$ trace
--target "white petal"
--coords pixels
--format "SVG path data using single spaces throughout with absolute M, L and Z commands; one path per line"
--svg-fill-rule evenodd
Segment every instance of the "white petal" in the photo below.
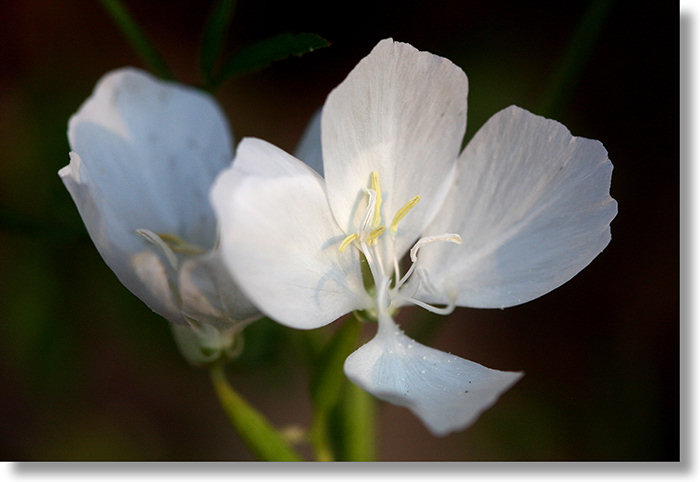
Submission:
M 216 230 L 213 212 L 208 202 L 208 192 L 217 173 L 228 165 L 232 158 L 232 141 L 226 119 L 214 100 L 205 93 L 177 84 L 158 80 L 146 73 L 133 69 L 121 69 L 108 74 L 99 81 L 93 93 L 70 120 L 68 133 L 71 149 L 81 157 L 85 168 L 91 175 L 91 190 L 97 198 L 96 207 L 101 210 L 108 204 L 128 232 L 140 228 L 177 235 L 191 243 L 210 249 L 214 244 Z
M 503 307 L 515 305 L 537 298 L 566 282 L 592 261 L 610 241 L 610 223 L 617 212 L 617 204 L 609 195 L 612 165 L 602 144 L 598 141 L 572 136 L 563 124 L 537 116 L 513 106 L 496 114 L 479 130 L 460 157 L 456 184 L 426 234 L 459 233 L 463 244 L 435 243 L 422 249 L 419 255 L 419 267 L 426 272 L 437 293 L 433 293 L 422 283 L 419 297 L 427 301 L 446 303 L 454 293 L 458 305 L 477 307 Z
M 205 254 L 188 259 L 183 263 L 179 271 L 179 286 L 183 312 L 188 318 L 224 329 L 233 325 L 243 324 L 262 315 L 242 293 L 239 287 L 233 280 L 224 265 L 220 250 L 216 249 Z
M 331 207 L 340 226 L 348 232 L 354 232 L 366 206 L 364 188 L 369 187 L 371 172 L 378 172 L 383 201 L 383 221 L 387 228 L 395 213 L 413 197 L 420 194 L 422 200 L 404 219 L 399 226 L 397 249 L 399 253 L 405 252 L 428 223 L 443 201 L 452 180 L 453 170 L 465 130 L 468 82 L 464 72 L 448 60 L 426 52 L 421 52 L 409 45 L 388 39 L 382 41 L 359 63 L 342 83 L 330 93 L 323 109 L 322 136 L 324 170 Z
M 419 418 L 434 435 L 441 436 L 463 429 L 475 422 L 479 415 L 494 404 L 500 395 L 513 385 L 523 374 L 518 372 L 506 372 L 490 369 L 478 364 L 450 354 L 424 346 L 406 336 L 392 323 L 388 326 L 383 326 L 375 337 L 349 356 L 345 361 L 344 370 L 347 376 L 360 387 L 381 399 L 397 405 L 407 407 Z
M 300 161 L 270 144 L 256 139 L 244 139 L 239 145 L 233 167 L 220 175 L 213 188 L 211 197 L 220 225 L 220 242 L 224 259 L 235 280 L 247 296 L 266 314 L 277 321 L 292 327 L 308 329 L 323 326 L 349 311 L 368 307 L 372 302 L 364 290 L 358 254 L 351 248 L 340 254 L 338 247 L 345 236 L 335 222 L 328 206 L 322 178 Z
M 323 176 L 323 160 L 321 142 L 321 125 L 322 109 L 318 109 L 311 118 L 294 153 L 295 157 L 301 160 L 315 171 L 321 176 Z
M 172 287 L 175 275 L 172 269 L 145 239 L 125 229 L 123 219 L 112 207 L 103 202 L 100 193 L 94 189 L 95 184 L 80 157 L 75 153 L 70 154 L 70 164 L 60 170 L 59 174 L 77 206 L 90 236 L 103 259 L 114 272 L 122 283 L 154 311 L 172 322 L 179 323 L 184 322 L 177 307 Z

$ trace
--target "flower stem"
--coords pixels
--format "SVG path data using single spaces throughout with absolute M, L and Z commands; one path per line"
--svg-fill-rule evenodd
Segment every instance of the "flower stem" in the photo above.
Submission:
M 361 331 L 361 323 L 354 319 L 348 319 L 331 337 L 316 357 L 310 386 L 313 409 L 313 415 L 310 431 L 311 440 L 317 460 L 322 461 L 335 460 L 339 454 L 337 450 L 345 445 L 346 434 L 341 423 L 340 434 L 333 426 L 333 415 L 341 404 L 345 386 L 349 383 L 345 378 L 343 371 L 344 361 L 357 346 Z
M 317 461 L 326 462 L 335 460 L 331 442 L 329 430 L 329 422 L 328 411 L 315 409 L 313 416 L 310 431 L 310 436 L 314 451 L 315 456 Z
M 100 2 L 122 32 L 126 39 L 148 67 L 158 76 L 165 79 L 174 79 L 174 76 L 160 54 L 156 49 L 120 0 L 100 0 Z
M 363 390 L 352 382 L 347 381 L 345 386 L 344 395 L 340 405 L 340 415 L 343 438 L 342 451 L 339 459 L 346 461 L 374 461 L 376 456 L 375 401 L 371 395 Z
M 566 105 L 591 54 L 614 1 L 610 0 L 592 0 L 572 36 L 566 50 L 553 74 L 537 111 L 541 115 L 548 117 L 558 117 L 562 108 Z
M 233 388 L 227 380 L 222 364 L 218 363 L 212 366 L 210 370 L 210 376 L 221 405 L 233 426 L 246 445 L 257 458 L 266 461 L 298 461 L 303 460 L 289 445 L 282 434 L 269 423 L 266 418 L 245 401 Z

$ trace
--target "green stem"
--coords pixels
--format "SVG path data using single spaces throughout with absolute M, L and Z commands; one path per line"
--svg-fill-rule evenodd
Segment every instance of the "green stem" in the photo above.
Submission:
M 571 95 L 583 69 L 590 56 L 614 0 L 593 0 L 584 14 L 570 40 L 566 50 L 549 82 L 539 106 L 538 113 L 548 117 L 557 117 Z
M 211 379 L 220 402 L 230 421 L 246 445 L 257 458 L 266 461 L 298 461 L 303 460 L 289 445 L 284 436 L 278 431 L 256 410 L 243 399 L 233 388 L 227 380 L 222 364 L 216 364 L 211 367 L 210 372 Z
M 344 389 L 344 385 L 348 383 L 343 372 L 344 361 L 357 346 L 361 331 L 361 323 L 354 319 L 348 319 L 329 339 L 316 357 L 315 364 L 310 386 L 313 409 L 313 416 L 310 431 L 311 440 L 317 460 L 322 461 L 335 460 L 337 455 L 334 450 L 343 445 L 344 433 L 333 432 L 332 421 L 332 413 L 340 405 Z M 333 443 L 340 437 L 339 443 Z
M 174 76 L 164 60 L 132 17 L 120 0 L 100 0 L 100 2 L 116 24 L 120 29 L 134 50 L 139 54 L 146 65 L 158 76 L 165 79 L 174 79 Z
M 329 413 L 325 410 L 315 409 L 312 420 L 310 431 L 310 436 L 316 460 L 323 462 L 333 461 L 334 457 L 329 430 Z
M 347 380 L 343 398 L 340 405 L 340 413 L 343 438 L 341 460 L 350 461 L 374 461 L 376 456 L 375 401 L 372 396 L 351 382 Z
M 202 43 L 200 49 L 200 71 L 204 82 L 205 88 L 209 88 L 212 78 L 212 74 L 225 43 L 229 28 L 232 21 L 236 4 L 236 0 L 217 0 L 213 5 L 203 33 Z

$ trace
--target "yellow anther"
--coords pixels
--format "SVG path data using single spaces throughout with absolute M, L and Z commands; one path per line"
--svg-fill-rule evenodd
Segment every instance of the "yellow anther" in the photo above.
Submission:
M 403 206 L 397 211 L 393 218 L 392 222 L 390 226 L 390 231 L 392 235 L 395 235 L 398 229 L 398 224 L 408 213 L 421 199 L 421 195 L 417 195 L 412 198 Z
M 339 250 L 341 253 L 344 252 L 347 247 L 358 238 L 358 234 L 357 233 L 353 233 L 353 234 L 348 235 L 342 242 L 339 247 Z
M 376 201 L 372 221 L 372 226 L 375 227 L 379 226 L 381 222 L 381 218 L 380 211 L 382 201 L 380 184 L 379 183 L 379 177 L 377 171 L 373 171 L 371 174 L 371 189 L 375 191 L 376 195 Z
M 181 253 L 189 255 L 195 255 L 202 254 L 206 252 L 203 248 L 189 243 L 176 235 L 168 233 L 154 233 L 165 243 L 166 243 L 171 250 L 176 253 Z
M 367 237 L 367 243 L 368 245 L 372 245 L 376 243 L 378 238 L 385 232 L 386 228 L 385 226 L 381 225 L 372 230 Z

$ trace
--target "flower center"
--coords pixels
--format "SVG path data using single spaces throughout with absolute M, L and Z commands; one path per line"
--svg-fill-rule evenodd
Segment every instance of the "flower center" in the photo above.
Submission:
M 440 314 L 449 314 L 454 308 L 455 296 L 445 296 L 450 302 L 444 307 L 434 306 L 402 293 L 401 288 L 416 272 L 425 287 L 433 293 L 440 292 L 430 281 L 427 271 L 417 268 L 419 250 L 427 244 L 440 241 L 444 241 L 461 244 L 461 237 L 457 234 L 451 233 L 422 237 L 414 244 L 409 253 L 411 265 L 402 277 L 400 274 L 399 259 L 397 255 L 396 244 L 399 222 L 422 200 L 420 195 L 414 196 L 396 211 L 389 226 L 389 241 L 380 248 L 377 244 L 388 229 L 382 222 L 382 194 L 378 173 L 374 170 L 370 176 L 370 188 L 363 188 L 368 197 L 365 214 L 357 232 L 347 235 L 339 245 L 339 251 L 344 252 L 351 245 L 359 250 L 365 258 L 371 272 L 377 294 L 377 307 L 380 313 L 386 313 L 397 307 L 395 301 L 399 304 L 411 303 Z M 388 256 L 393 266 L 393 273 L 387 273 L 382 256 Z
M 386 231 L 386 226 L 381 223 L 381 217 L 382 196 L 378 173 L 373 171 L 370 177 L 370 188 L 364 188 L 368 195 L 368 204 L 363 221 L 358 232 L 349 235 L 340 243 L 339 250 L 342 252 L 355 241 L 370 246 L 376 245 L 378 240 Z M 421 195 L 416 195 L 400 208 L 395 214 L 390 225 L 389 231 L 392 237 L 395 238 L 400 221 L 417 205 L 421 198 Z

